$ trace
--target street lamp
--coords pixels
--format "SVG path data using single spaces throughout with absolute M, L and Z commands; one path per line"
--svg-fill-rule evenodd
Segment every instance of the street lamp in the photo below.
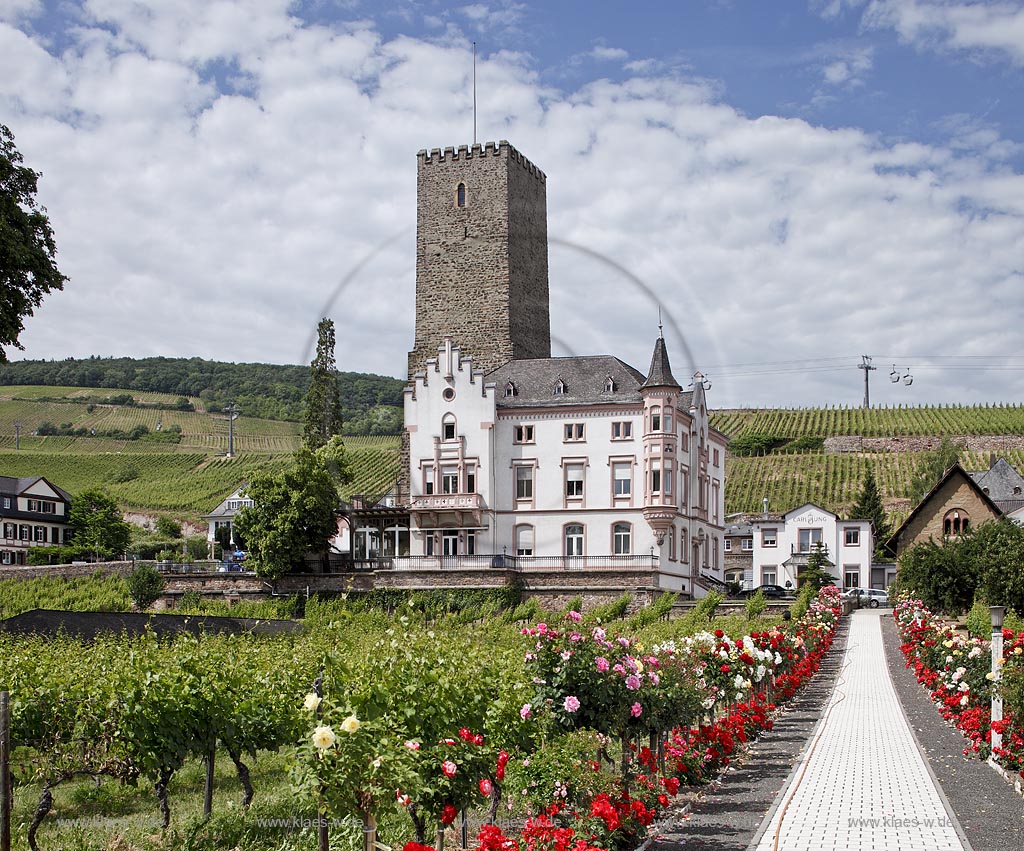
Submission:
M 992 674 L 991 721 L 993 725 L 1003 719 L 1003 705 L 1001 696 L 998 692 L 998 686 L 1000 679 L 1000 672 L 1003 654 L 1003 638 L 1002 631 L 1005 613 L 1005 606 L 990 606 L 991 630 L 991 670 Z M 991 736 L 991 746 L 993 751 L 1002 746 L 1002 735 L 993 730 Z

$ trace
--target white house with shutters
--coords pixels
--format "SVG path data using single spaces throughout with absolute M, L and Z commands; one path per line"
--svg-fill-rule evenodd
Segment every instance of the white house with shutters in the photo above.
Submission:
M 726 437 L 709 425 L 703 380 L 699 372 L 685 391 L 673 376 L 664 339 L 659 336 L 647 375 L 612 356 L 515 359 L 485 374 L 449 339 L 405 391 L 405 427 L 409 436 L 410 564 L 423 567 L 511 566 L 520 569 L 599 569 L 620 566 L 649 567 L 659 587 L 699 596 L 723 580 L 724 478 Z
M 834 513 L 809 502 L 784 514 L 765 514 L 751 521 L 752 535 L 752 575 L 744 578 L 744 585 L 752 588 L 766 583 L 793 589 L 797 588 L 799 575 L 805 567 L 815 544 L 821 542 L 825 549 L 827 561 L 823 568 L 834 576 L 839 588 L 870 587 L 871 565 L 875 547 L 871 522 L 865 519 L 842 520 Z
M 71 527 L 69 523 L 71 500 L 70 494 L 41 477 L 14 477 L 0 476 L 0 531 L 2 535 L 0 542 L 0 565 L 25 565 L 28 551 L 31 547 L 61 545 L 69 542 L 71 537 Z

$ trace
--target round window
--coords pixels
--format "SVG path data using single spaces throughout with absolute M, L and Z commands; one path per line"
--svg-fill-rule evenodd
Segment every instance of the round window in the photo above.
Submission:
M 454 389 L 450 387 L 446 387 L 443 392 L 443 397 L 446 401 L 450 402 L 454 399 L 456 394 Z

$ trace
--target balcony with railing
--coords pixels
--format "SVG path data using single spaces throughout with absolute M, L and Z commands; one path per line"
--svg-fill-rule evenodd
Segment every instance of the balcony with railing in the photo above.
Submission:
M 432 512 L 456 510 L 461 511 L 474 511 L 482 509 L 484 505 L 482 495 L 475 493 L 462 493 L 458 494 L 436 494 L 412 496 L 410 508 L 414 511 L 425 511 Z
M 607 571 L 611 570 L 644 571 L 658 570 L 658 555 L 644 554 L 627 554 L 600 556 L 524 556 L 504 554 L 493 555 L 403 556 L 356 559 L 344 563 L 342 568 L 352 570 L 445 571 L 503 569 L 521 572 L 564 571 Z

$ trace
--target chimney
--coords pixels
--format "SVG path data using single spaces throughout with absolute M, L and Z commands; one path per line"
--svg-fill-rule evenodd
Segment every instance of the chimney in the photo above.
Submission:
M 763 499 L 763 519 L 768 521 L 768 514 L 769 500 L 766 495 Z

